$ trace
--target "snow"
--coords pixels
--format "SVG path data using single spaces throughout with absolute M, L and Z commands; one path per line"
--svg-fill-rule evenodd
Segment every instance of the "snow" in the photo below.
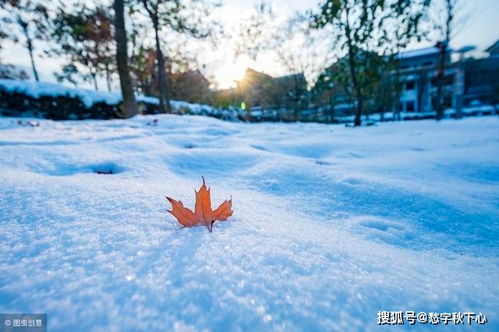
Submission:
M 174 100 L 170 102 L 172 108 L 175 110 L 179 111 L 183 109 L 188 111 L 190 114 L 197 115 L 213 115 L 219 113 L 223 113 L 223 111 L 211 106 L 195 103 L 191 103 L 183 101 L 178 101 Z
M 122 97 L 120 92 L 112 92 L 100 91 L 77 88 L 72 88 L 58 84 L 43 82 L 37 82 L 6 79 L 0 79 L 0 87 L 8 91 L 13 92 L 23 93 L 34 98 L 38 98 L 44 96 L 66 96 L 80 99 L 87 108 L 91 107 L 96 103 L 102 102 L 111 105 L 115 105 L 121 102 Z M 211 106 L 181 101 L 171 101 L 172 109 L 177 110 L 183 108 L 194 114 L 214 114 L 219 110 Z M 148 96 L 139 95 L 136 97 L 137 101 L 150 104 L 159 105 L 159 98 Z
M 428 55 L 437 54 L 439 53 L 439 49 L 437 47 L 434 46 L 412 50 L 405 51 L 401 52 L 398 58 L 410 58 L 424 56 Z
M 199 116 L 138 116 L 130 120 L 52 122 L 34 119 L 40 126 L 24 126 L 29 119 L 0 118 L 0 312 L 48 312 L 49 331 L 56 331 L 327 330 L 377 330 L 377 311 L 481 312 L 488 316 L 487 330 L 498 330 L 499 220 L 499 123 L 496 117 L 469 118 L 464 120 L 393 122 L 357 129 L 321 124 L 256 124 L 230 123 Z M 232 195 L 234 215 L 228 221 L 216 223 L 212 234 L 203 228 L 181 229 L 167 210 L 166 195 L 182 200 L 188 207 L 194 205 L 194 190 L 201 185 L 201 175 L 208 181 L 214 206 Z M 157 126 L 147 125 L 157 118 Z M 462 328 L 476 329 L 476 324 Z
M 4 88 L 8 91 L 22 93 L 30 96 L 34 98 L 38 98 L 42 96 L 66 96 L 76 98 L 80 98 L 86 107 L 91 107 L 94 103 L 103 102 L 111 105 L 118 104 L 121 100 L 121 94 L 119 93 L 105 92 L 75 88 L 71 88 L 57 84 L 44 82 L 36 82 L 4 79 L 0 79 L 0 86 Z

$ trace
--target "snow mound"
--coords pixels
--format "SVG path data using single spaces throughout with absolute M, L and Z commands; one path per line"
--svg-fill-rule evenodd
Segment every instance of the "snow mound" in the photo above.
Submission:
M 8 91 L 22 93 L 35 98 L 39 98 L 43 96 L 53 96 L 51 97 L 63 96 L 79 98 L 88 109 L 96 103 L 105 103 L 109 105 L 114 105 L 119 104 L 122 100 L 122 96 L 120 92 L 112 92 L 100 91 L 77 88 L 72 88 L 58 84 L 43 82 L 38 82 L 7 79 L 0 79 L 0 87 Z M 212 114 L 222 112 L 212 106 L 173 100 L 171 103 L 173 110 L 187 109 L 191 114 Z M 138 102 L 142 102 L 148 104 L 159 105 L 159 99 L 155 97 L 139 95 L 136 98 Z

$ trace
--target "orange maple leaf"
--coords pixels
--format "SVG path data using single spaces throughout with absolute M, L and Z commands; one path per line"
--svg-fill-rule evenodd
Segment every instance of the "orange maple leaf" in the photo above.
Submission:
M 212 211 L 211 204 L 210 190 L 206 185 L 203 176 L 203 183 L 199 191 L 195 191 L 196 200 L 194 213 L 191 209 L 184 207 L 182 202 L 169 197 L 166 197 L 172 206 L 172 210 L 168 210 L 178 221 L 183 227 L 206 226 L 211 233 L 214 221 L 226 221 L 232 214 L 232 197 L 230 200 L 226 200 L 216 209 Z

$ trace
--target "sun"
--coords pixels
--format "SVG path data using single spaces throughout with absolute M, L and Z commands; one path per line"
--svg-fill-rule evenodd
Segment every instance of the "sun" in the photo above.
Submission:
M 224 89 L 234 87 L 237 85 L 237 81 L 240 81 L 244 76 L 246 69 L 248 68 L 247 65 L 240 61 L 232 63 L 226 63 L 219 67 L 216 72 L 214 76 L 217 85 L 220 89 Z
M 279 69 L 272 57 L 262 57 L 257 60 L 244 57 L 240 57 L 235 60 L 222 63 L 216 67 L 213 77 L 218 89 L 225 89 L 232 88 L 237 86 L 237 82 L 243 79 L 246 71 L 248 68 L 266 73 L 275 73 Z

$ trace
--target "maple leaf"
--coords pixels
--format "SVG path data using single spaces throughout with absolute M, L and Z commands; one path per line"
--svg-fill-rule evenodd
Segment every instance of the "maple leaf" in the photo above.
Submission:
M 195 191 L 196 200 L 194 213 L 191 209 L 185 207 L 181 201 L 177 201 L 170 197 L 166 197 L 172 206 L 172 210 L 168 210 L 178 221 L 183 227 L 206 226 L 211 233 L 214 221 L 226 221 L 232 214 L 232 197 L 230 200 L 226 200 L 213 211 L 211 207 L 211 202 L 210 189 L 206 186 L 204 176 L 203 179 L 203 183 L 199 190 L 200 191 Z

